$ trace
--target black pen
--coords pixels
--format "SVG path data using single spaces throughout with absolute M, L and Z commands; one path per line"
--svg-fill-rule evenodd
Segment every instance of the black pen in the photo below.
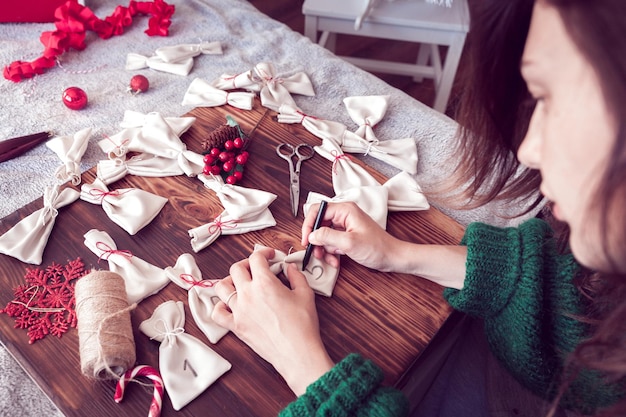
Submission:
M 327 201 L 323 200 L 320 204 L 319 210 L 313 226 L 313 231 L 317 230 L 321 225 L 323 218 L 325 212 L 327 207 Z M 302 271 L 305 270 L 310 259 L 314 245 L 308 242 L 305 252 L 302 264 Z

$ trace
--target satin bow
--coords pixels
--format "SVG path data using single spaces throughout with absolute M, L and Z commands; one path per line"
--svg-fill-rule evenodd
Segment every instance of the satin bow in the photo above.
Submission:
M 198 56 L 202 54 L 209 55 L 220 55 L 223 53 L 221 43 L 217 41 L 212 42 L 204 42 L 196 44 L 185 44 L 161 47 L 156 50 L 155 55 L 165 62 L 177 62 Z
M 210 84 L 219 89 L 223 90 L 244 89 L 248 91 L 259 92 L 263 85 L 259 80 L 253 79 L 253 70 L 249 70 L 239 74 L 222 74 Z
M 428 210 L 430 206 L 415 178 L 406 172 L 402 171 L 380 185 L 371 185 L 349 188 L 331 198 L 314 192 L 310 192 L 303 207 L 304 212 L 307 212 L 311 204 L 320 202 L 324 200 L 336 202 L 354 202 L 384 229 L 386 229 L 388 212 L 399 211 L 411 211 Z
M 79 185 L 81 181 L 80 170 L 80 162 L 87 148 L 89 139 L 91 134 L 91 128 L 85 128 L 70 136 L 58 136 L 53 138 L 46 142 L 46 146 L 57 154 L 63 164 L 56 170 L 55 174 L 58 179 L 63 182 L 70 180 L 73 185 Z
M 215 87 L 200 78 L 196 78 L 191 83 L 183 98 L 182 105 L 186 106 L 203 107 L 214 107 L 228 104 L 234 107 L 246 110 L 251 110 L 253 106 L 253 101 L 256 94 L 248 92 L 228 92 Z
M 93 184 L 83 184 L 81 188 L 80 198 L 84 201 L 101 206 L 109 218 L 131 235 L 135 234 L 152 221 L 159 213 L 168 200 L 165 198 L 139 189 L 131 188 L 119 189 L 110 191 L 104 183 L 100 180 L 96 179 Z
M 322 140 L 322 145 L 314 148 L 317 153 L 328 160 L 333 162 L 331 172 L 332 183 L 335 194 L 340 194 L 352 188 L 367 186 L 375 186 L 379 185 L 378 181 L 363 167 L 352 161 L 351 157 L 345 154 L 337 142 L 332 139 L 328 138 Z
M 194 62 L 193 58 L 188 58 L 173 62 L 166 62 L 160 57 L 155 55 L 153 56 L 146 56 L 136 53 L 128 53 L 126 60 L 125 69 L 130 71 L 148 68 L 177 75 L 184 76 L 188 75 L 192 68 Z
M 132 127 L 124 129 L 117 134 L 99 143 L 104 152 L 114 157 L 119 157 L 121 153 L 131 151 L 150 154 L 166 158 L 177 160 L 180 167 L 187 176 L 194 176 L 202 172 L 204 165 L 203 156 L 187 149 L 186 145 L 182 142 L 177 133 L 159 113 L 153 112 L 145 116 L 144 124 L 140 127 Z
M 321 119 L 311 115 L 306 114 L 293 104 L 284 104 L 279 107 L 277 119 L 280 123 L 294 124 L 299 123 L 308 131 L 317 137 L 323 139 L 328 138 L 340 141 L 342 137 L 347 130 L 346 126 L 337 122 Z
M 124 177 L 128 174 L 145 177 L 165 177 L 182 175 L 186 173 L 181 168 L 177 160 L 166 158 L 144 153 L 132 156 L 130 159 L 119 158 L 102 160 L 97 163 L 97 178 L 105 184 L 110 184 Z
M 296 94 L 310 96 L 316 96 L 311 82 L 308 76 L 303 72 L 298 72 L 290 76 L 278 76 L 272 63 L 259 63 L 252 70 L 252 78 L 262 83 L 262 87 L 259 93 L 262 105 L 271 109 L 277 111 L 282 104 L 290 104 L 296 106 L 291 94 Z
M 204 183 L 206 187 L 214 191 L 222 203 L 224 210 L 218 217 L 211 222 L 188 231 L 191 238 L 191 245 L 194 252 L 198 252 L 212 243 L 221 235 L 242 234 L 276 225 L 276 221 L 268 207 L 275 199 L 277 195 L 267 192 L 223 183 L 220 177 L 200 175 L 197 177 Z
M 345 152 L 352 153 L 362 153 L 373 157 L 399 169 L 413 174 L 417 173 L 417 146 L 414 138 L 380 141 L 375 134 L 373 129 L 383 118 L 388 108 L 389 96 L 356 96 L 345 98 L 343 101 L 350 117 L 359 126 L 355 132 L 346 131 L 342 136 L 336 136 L 337 141 Z
M 229 184 L 225 184 L 221 177 L 217 176 L 207 176 L 201 173 L 198 177 L 204 184 L 208 188 L 215 192 L 225 210 L 233 219 L 244 219 L 252 213 L 259 213 L 268 207 L 277 197 L 275 194 L 261 190 L 248 188 Z
M 412 138 L 380 141 L 377 139 L 369 141 L 350 131 L 345 131 L 343 135 L 337 139 L 338 144 L 344 152 L 351 153 L 358 153 L 370 156 L 386 163 L 400 170 L 414 175 L 417 171 L 417 165 L 418 159 L 416 141 Z
M 70 204 L 77 200 L 79 196 L 79 192 L 71 188 L 66 188 L 59 192 L 59 185 L 45 188 L 43 199 L 43 207 L 27 216 L 6 232 L 0 238 L 0 252 L 26 263 L 39 265 L 42 261 L 42 256 L 58 214 L 58 209 Z
M 378 140 L 372 128 L 381 121 L 385 114 L 388 108 L 389 100 L 390 96 L 385 95 L 383 96 L 355 96 L 344 98 L 343 102 L 351 119 L 360 127 L 353 133 L 369 141 L 378 141 Z
M 113 159 L 125 156 L 129 151 L 142 152 L 141 147 L 143 145 L 140 140 L 139 143 L 130 144 L 131 138 L 140 134 L 142 128 L 151 122 L 157 113 L 150 113 L 146 114 L 126 109 L 123 119 L 120 123 L 122 131 L 112 136 L 99 141 L 98 145 L 101 149 L 109 158 Z M 164 117 L 163 119 L 173 134 L 180 137 L 184 133 L 191 127 L 196 120 L 196 117 Z
M 237 217 L 230 215 L 225 209 L 219 216 L 209 223 L 189 230 L 188 232 L 191 239 L 191 244 L 192 248 L 196 253 L 210 245 L 221 235 L 229 235 L 242 234 L 275 226 L 276 222 L 271 212 L 267 207 L 256 211 L 251 211 L 241 216 Z

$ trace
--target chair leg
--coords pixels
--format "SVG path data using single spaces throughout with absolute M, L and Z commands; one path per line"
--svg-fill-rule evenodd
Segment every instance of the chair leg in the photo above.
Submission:
M 417 60 L 416 63 L 419 66 L 427 66 L 431 55 L 431 50 L 430 45 L 421 43 L 419 47 Z M 416 76 L 412 78 L 415 82 L 420 83 L 424 80 L 424 76 Z
M 305 15 L 305 22 L 304 35 L 312 41 L 313 43 L 317 43 L 318 27 L 318 18 L 315 16 Z
M 448 49 L 440 80 L 436 85 L 436 95 L 433 107 L 436 110 L 445 113 L 456 72 L 460 59 L 465 39 L 465 35 L 458 35 L 458 36 L 451 44 Z

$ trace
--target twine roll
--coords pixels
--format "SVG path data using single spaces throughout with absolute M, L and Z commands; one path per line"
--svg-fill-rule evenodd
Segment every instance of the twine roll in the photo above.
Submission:
M 87 377 L 97 379 L 117 379 L 135 364 L 136 357 L 135 345 L 130 315 L 130 311 L 135 308 L 137 304 L 129 305 L 124 280 L 118 273 L 107 271 L 93 271 L 78 280 L 75 285 L 76 310 L 81 371 Z

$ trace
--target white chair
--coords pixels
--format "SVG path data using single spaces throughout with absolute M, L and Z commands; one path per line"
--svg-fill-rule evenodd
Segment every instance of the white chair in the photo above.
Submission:
M 467 0 L 453 0 L 451 8 L 428 3 L 424 0 L 305 0 L 302 9 L 305 19 L 305 37 L 334 51 L 334 34 L 344 34 L 421 43 L 416 64 L 350 57 L 341 57 L 367 71 L 413 76 L 416 81 L 420 81 L 424 78 L 432 78 L 435 84 L 436 94 L 433 108 L 441 112 L 445 112 L 454 79 L 469 27 L 469 15 Z M 443 63 L 439 51 L 439 44 L 448 47 L 445 59 Z

